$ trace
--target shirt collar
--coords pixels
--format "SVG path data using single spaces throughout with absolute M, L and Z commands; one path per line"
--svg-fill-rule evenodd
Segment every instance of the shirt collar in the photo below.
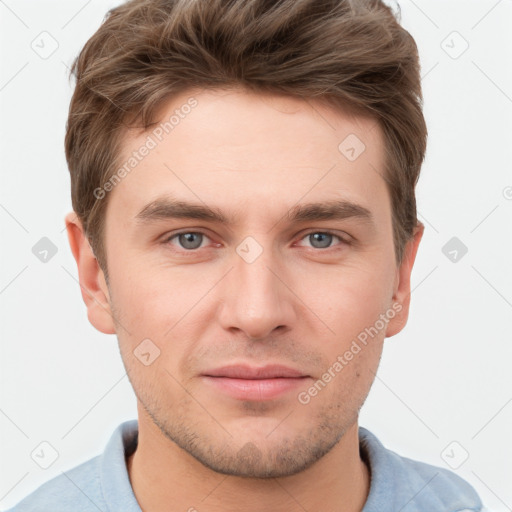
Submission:
M 403 457 L 385 448 L 375 435 L 363 427 L 359 427 L 360 454 L 370 471 L 370 486 L 369 493 L 362 512 L 382 512 L 386 510 L 413 512 L 423 510 L 422 503 L 429 505 L 434 500 L 442 506 L 445 502 L 440 500 L 445 496 L 456 505 L 459 499 L 467 503 L 468 496 L 473 499 L 475 510 L 482 505 L 478 497 L 465 481 L 445 470 Z M 113 434 L 101 458 L 101 477 L 102 493 L 110 510 L 123 510 L 123 512 L 141 512 L 130 483 L 126 462 L 126 458 L 136 450 L 138 439 L 138 420 L 131 420 L 120 424 Z M 461 491 L 460 497 L 453 497 L 452 487 L 450 479 L 457 479 L 456 484 L 465 487 L 467 493 Z M 465 509 L 462 503 L 460 510 Z

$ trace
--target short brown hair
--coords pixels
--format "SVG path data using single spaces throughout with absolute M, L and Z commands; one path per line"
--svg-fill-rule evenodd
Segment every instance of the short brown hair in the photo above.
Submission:
M 73 64 L 71 72 L 77 80 L 70 106 L 65 143 L 66 156 L 71 177 L 72 204 L 101 267 L 107 276 L 107 264 L 103 237 L 104 219 L 108 197 L 98 199 L 94 191 L 112 177 L 119 163 L 122 138 L 128 128 L 138 126 L 145 130 L 155 123 L 159 108 L 174 96 L 192 88 L 219 88 L 241 86 L 256 92 L 275 92 L 305 99 L 324 101 L 331 106 L 372 116 L 382 128 L 386 152 L 384 174 L 392 204 L 393 236 L 397 263 L 401 263 L 405 246 L 417 224 L 415 189 L 426 150 L 427 130 L 423 115 L 420 67 L 416 43 L 389 7 L 380 0 L 131 0 L 108 12 L 101 26 L 85 45 Z

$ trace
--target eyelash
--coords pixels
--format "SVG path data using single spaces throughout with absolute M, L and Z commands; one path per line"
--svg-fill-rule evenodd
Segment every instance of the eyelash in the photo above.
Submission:
M 342 236 L 331 231 L 312 230 L 302 235 L 301 240 L 312 234 L 316 234 L 318 233 L 332 236 L 336 238 L 340 241 L 340 245 L 350 245 L 350 241 Z M 165 245 L 170 244 L 171 240 L 183 234 L 200 234 L 207 238 L 211 238 L 207 234 L 202 231 L 184 230 L 170 235 L 165 238 L 163 242 Z M 196 249 L 192 249 L 178 248 L 176 252 L 190 253 L 194 254 L 204 247 L 200 247 Z M 327 252 L 331 250 L 336 250 L 336 246 L 331 246 L 323 249 L 311 247 L 308 248 L 318 251 Z

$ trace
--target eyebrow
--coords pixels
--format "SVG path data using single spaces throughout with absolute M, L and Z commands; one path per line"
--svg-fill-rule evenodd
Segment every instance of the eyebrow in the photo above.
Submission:
M 228 224 L 236 224 L 240 218 L 238 214 L 228 218 L 220 209 L 199 203 L 193 203 L 166 197 L 156 199 L 148 204 L 134 217 L 138 224 L 150 223 L 155 221 L 171 219 L 191 219 Z M 342 220 L 350 218 L 356 218 L 374 228 L 374 218 L 370 210 L 363 206 L 348 200 L 330 200 L 321 202 L 296 205 L 289 210 L 285 216 L 290 223 L 296 223 L 327 220 Z

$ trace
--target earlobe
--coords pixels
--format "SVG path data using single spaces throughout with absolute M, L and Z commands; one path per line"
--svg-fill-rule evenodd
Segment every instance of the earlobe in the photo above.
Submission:
M 392 296 L 393 309 L 398 312 L 388 323 L 386 331 L 386 337 L 391 337 L 400 332 L 405 326 L 408 319 L 411 291 L 411 275 L 417 252 L 424 230 L 424 226 L 420 221 L 415 229 L 411 238 L 406 244 L 401 264 L 397 269 L 396 280 L 393 297 Z
M 69 243 L 72 253 L 77 264 L 81 294 L 87 309 L 89 322 L 99 331 L 106 334 L 115 334 L 116 332 L 110 302 L 109 294 L 103 272 L 100 267 L 87 238 L 84 233 L 82 225 L 75 212 L 71 212 L 66 215 L 65 220 Z

